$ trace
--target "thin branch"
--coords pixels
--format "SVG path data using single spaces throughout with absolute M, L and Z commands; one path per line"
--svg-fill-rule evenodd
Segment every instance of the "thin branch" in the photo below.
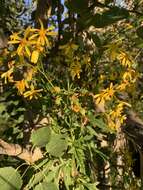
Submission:
M 44 157 L 43 156 L 43 155 L 40 149 L 39 148 L 35 148 L 33 151 L 33 152 L 29 150 L 26 148 L 24 148 L 17 144 L 13 144 L 5 142 L 4 140 L 0 139 L 0 154 L 12 156 L 15 156 L 23 160 L 29 164 L 33 164 L 36 161 Z
M 61 14 L 61 2 L 62 1 L 58 0 L 58 7 L 57 14 L 58 28 L 58 40 L 59 42 L 62 32 L 62 27 Z

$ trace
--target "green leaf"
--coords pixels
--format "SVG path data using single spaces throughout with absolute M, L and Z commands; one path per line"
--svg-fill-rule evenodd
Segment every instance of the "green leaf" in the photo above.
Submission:
M 57 186 L 53 183 L 49 183 L 43 182 L 44 183 L 40 183 L 33 189 L 36 190 L 58 190 Z
M 98 183 L 85 183 L 84 186 L 89 190 L 98 190 L 98 188 L 96 187 Z
M 43 178 L 44 180 L 46 175 L 46 182 L 50 182 L 54 179 L 55 175 L 56 174 L 52 171 L 41 171 L 37 173 L 34 175 L 34 178 L 31 178 L 30 183 L 29 181 L 28 188 L 30 189 L 38 183 L 42 181 L 43 181 Z
M 105 5 L 107 5 L 114 2 L 114 0 L 105 0 Z
M 98 127 L 105 131 L 108 129 L 107 126 L 101 118 L 96 118 L 96 116 L 91 112 L 89 112 L 88 115 L 89 120 L 92 125 L 93 126 Z
M 139 27 L 136 31 L 138 36 L 143 39 L 143 26 Z
M 91 26 L 92 24 L 93 26 L 93 14 L 89 12 L 85 12 L 84 14 L 80 16 L 80 17 L 77 21 L 77 25 L 80 30 L 82 30 Z
M 51 132 L 50 128 L 47 126 L 48 127 L 43 127 L 36 130 L 32 132 L 31 139 L 31 143 L 32 141 L 33 145 L 42 147 L 46 145 L 49 141 L 50 140 Z
M 67 190 L 71 189 L 69 187 L 73 185 L 73 177 L 72 179 L 71 174 L 72 170 L 70 164 L 68 164 L 63 168 L 64 178 L 64 182 Z
M 109 159 L 108 156 L 107 156 L 102 152 L 101 151 L 96 149 L 95 152 L 100 155 L 101 158 L 102 156 L 103 160 L 108 160 Z
M 18 119 L 16 121 L 17 124 L 19 124 L 24 121 L 24 115 L 20 115 Z
M 0 168 L 0 186 L 2 190 L 17 190 L 21 189 L 22 184 L 22 180 L 20 175 L 14 168 L 10 167 L 2 167 L 4 168 Z
M 67 140 L 66 140 L 64 135 L 54 134 L 53 135 L 52 133 L 51 138 L 49 142 L 46 146 L 46 148 L 47 152 L 53 156 L 58 157 L 62 156 L 64 152 L 67 148 Z
M 46 179 L 46 182 L 50 182 L 52 181 L 54 177 L 52 176 L 54 176 L 52 172 L 54 171 L 49 171 L 52 164 L 52 161 L 49 161 L 48 163 L 48 159 L 44 159 L 41 163 L 40 161 L 40 164 L 37 165 L 37 169 L 40 171 L 38 172 L 32 176 L 32 177 L 29 181 L 27 185 L 27 189 L 31 189 L 32 188 L 39 183 L 45 179 Z M 43 168 L 40 168 L 41 167 Z
M 90 126 L 88 126 L 86 127 L 89 133 L 93 136 L 98 137 L 99 134 Z
M 83 1 L 79 0 L 74 0 L 70 1 L 67 1 L 66 0 L 65 5 L 69 10 L 70 8 L 70 11 L 78 13 L 80 13 L 84 11 L 88 8 L 88 1 L 86 0 L 81 0 Z
M 101 45 L 101 41 L 99 37 L 96 33 L 94 33 L 91 35 L 93 42 L 97 45 L 95 46 L 100 47 Z
M 31 188 L 41 181 L 45 178 L 45 174 L 42 170 L 42 173 L 41 171 L 39 172 L 34 175 L 33 175 L 28 184 L 28 188 L 30 189 Z
M 114 23 L 116 23 L 116 22 L 126 18 L 128 18 L 129 14 L 129 12 L 125 9 L 117 7 L 114 7 L 110 9 L 111 10 L 106 11 L 101 14 L 95 14 L 93 18 L 92 23 L 89 23 L 92 25 L 96 27 L 97 28 L 102 28 Z
M 108 9 L 110 10 L 104 11 L 104 12 L 100 14 L 98 13 L 94 15 L 90 12 L 89 11 L 85 11 L 84 14 L 81 14 L 79 20 L 78 18 L 77 23 L 78 29 L 79 27 L 81 31 L 82 30 L 89 27 L 93 25 L 94 26 L 97 28 L 102 28 L 117 22 L 118 21 L 122 20 L 123 19 L 128 18 L 129 14 L 129 13 L 126 9 L 117 7 L 113 7 L 113 8 Z
M 2 114 L 5 110 L 6 112 L 6 105 L 4 104 L 0 104 L 0 114 Z

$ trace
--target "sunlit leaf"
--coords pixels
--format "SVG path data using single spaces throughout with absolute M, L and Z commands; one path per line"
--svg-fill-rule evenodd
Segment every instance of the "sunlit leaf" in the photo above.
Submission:
M 19 173 L 14 168 L 10 167 L 2 167 L 4 168 L 0 168 L 0 185 L 3 190 L 17 190 L 21 189 L 22 185 L 22 179 Z
M 57 186 L 53 183 L 49 183 L 44 182 L 40 183 L 33 189 L 36 190 L 58 190 Z
M 31 142 L 32 142 L 34 146 L 39 146 L 41 147 L 46 145 L 50 140 L 51 135 L 51 131 L 49 127 L 48 126 L 46 127 L 42 127 L 32 132 L 31 137 Z
M 63 135 L 53 134 L 52 134 L 49 142 L 46 146 L 46 148 L 47 152 L 53 156 L 58 157 L 62 156 L 64 152 L 67 148 L 67 141 Z

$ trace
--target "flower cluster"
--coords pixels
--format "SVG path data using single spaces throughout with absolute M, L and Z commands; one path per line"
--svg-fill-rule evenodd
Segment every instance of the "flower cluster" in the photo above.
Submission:
M 119 62 L 124 68 L 123 70 L 124 70 L 121 74 L 121 82 L 118 84 L 113 85 L 113 83 L 110 83 L 110 85 L 108 88 L 101 90 L 101 92 L 100 93 L 93 96 L 95 103 L 98 107 L 100 107 L 104 108 L 105 116 L 108 123 L 108 126 L 113 129 L 117 129 L 122 125 L 126 118 L 126 116 L 124 113 L 124 107 L 126 106 L 130 106 L 129 104 L 125 102 L 121 102 L 118 98 L 117 94 L 120 94 L 121 92 L 125 92 L 130 86 L 136 82 L 138 75 L 134 68 L 133 67 L 133 63 L 134 63 L 131 58 L 132 57 L 129 57 L 127 53 L 122 51 L 118 51 L 117 53 L 116 51 L 116 57 Z M 115 108 L 114 105 L 117 104 L 117 105 Z M 107 110 L 111 110 L 110 112 Z
M 4 78 L 5 83 L 10 82 L 14 83 L 14 85 L 18 90 L 19 94 L 25 96 L 23 97 L 31 99 L 34 98 L 32 97 L 37 98 L 37 94 L 43 90 L 39 89 L 35 89 L 37 85 L 36 84 L 36 79 L 34 79 L 38 71 L 40 62 L 46 51 L 46 50 L 51 48 L 51 43 L 49 39 L 49 36 L 55 36 L 56 34 L 53 27 L 52 26 L 46 29 L 44 27 L 41 21 L 39 21 L 41 26 L 40 29 L 37 29 L 29 27 L 25 30 L 23 32 L 21 31 L 17 33 L 13 33 L 10 37 L 10 39 L 8 43 L 10 47 L 11 50 L 8 51 L 7 54 L 11 59 L 8 63 L 8 70 L 5 72 L 1 74 L 1 78 Z
M 120 128 L 122 124 L 123 124 L 126 119 L 126 115 L 124 113 L 124 108 L 125 106 L 129 106 L 130 108 L 130 105 L 128 103 L 120 101 L 119 104 L 118 103 L 114 110 L 111 110 L 108 114 L 107 112 L 106 117 L 108 122 L 108 126 L 112 129 L 116 129 Z

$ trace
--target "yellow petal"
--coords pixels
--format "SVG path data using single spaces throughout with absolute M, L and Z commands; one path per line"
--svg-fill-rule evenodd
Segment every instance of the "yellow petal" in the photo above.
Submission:
M 32 40 L 36 38 L 38 35 L 39 34 L 34 34 L 28 38 L 28 40 Z
M 51 31 L 52 32 L 47 32 L 47 35 L 54 36 L 58 35 L 57 34 L 57 32 Z
M 9 44 L 16 44 L 20 43 L 20 41 L 16 40 L 12 40 L 7 43 Z
M 30 57 L 31 55 L 31 53 L 28 47 L 26 46 L 25 45 L 25 50 L 28 56 Z
M 22 53 L 23 47 L 22 45 L 19 45 L 17 49 L 18 56 L 19 55 Z
M 32 52 L 31 61 L 33 63 L 37 63 L 39 56 L 39 51 L 36 50 Z
M 44 30 L 44 27 L 43 22 L 39 19 L 41 29 Z

